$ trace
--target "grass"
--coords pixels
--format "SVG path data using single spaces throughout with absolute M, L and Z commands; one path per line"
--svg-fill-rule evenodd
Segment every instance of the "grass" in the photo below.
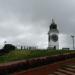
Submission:
M 13 61 L 20 60 L 29 59 L 38 57 L 49 56 L 57 55 L 71 53 L 75 53 L 75 51 L 73 50 L 14 50 L 16 51 L 12 51 L 5 55 L 1 56 L 0 57 L 0 63 L 4 63 Z

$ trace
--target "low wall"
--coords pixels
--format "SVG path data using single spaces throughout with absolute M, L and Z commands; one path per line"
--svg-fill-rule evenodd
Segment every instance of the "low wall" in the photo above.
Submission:
M 17 61 L 9 63 L 1 64 L 0 65 L 0 75 L 8 74 L 6 75 L 10 74 L 21 71 L 26 70 L 26 72 L 29 68 L 30 69 L 42 66 L 50 64 L 52 65 L 54 63 L 68 59 L 73 58 L 75 58 L 75 54 L 67 54 L 65 55 L 60 55 L 49 57 L 41 57 L 27 60 Z M 53 65 L 52 67 L 50 67 L 52 70 Z M 58 66 L 58 65 L 57 64 L 57 66 Z M 39 72 L 38 71 L 38 73 L 39 73 Z
M 38 67 L 33 69 L 29 69 L 29 70 L 16 73 L 12 74 L 13 75 L 48 75 L 54 72 L 58 69 L 62 67 L 63 65 L 70 64 L 75 64 L 75 61 L 70 60 L 66 60 L 64 61 L 58 62 L 53 64 L 49 64 L 42 67 Z

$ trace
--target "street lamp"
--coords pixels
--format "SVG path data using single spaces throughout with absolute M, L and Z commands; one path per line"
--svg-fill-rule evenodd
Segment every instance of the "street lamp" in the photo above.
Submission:
M 71 35 L 73 42 L 73 51 L 74 49 L 74 38 L 75 36 Z

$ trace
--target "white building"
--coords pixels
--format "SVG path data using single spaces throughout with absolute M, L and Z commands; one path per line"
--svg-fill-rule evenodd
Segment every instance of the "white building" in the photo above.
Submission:
M 53 19 L 52 18 L 52 22 L 49 28 L 48 37 L 48 49 L 59 49 L 59 31 L 57 27 L 57 23 L 56 25 Z

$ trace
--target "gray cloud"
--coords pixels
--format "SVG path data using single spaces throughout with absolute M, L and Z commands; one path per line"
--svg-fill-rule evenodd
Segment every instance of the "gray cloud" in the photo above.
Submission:
M 65 47 L 72 47 L 72 41 L 70 37 L 71 34 L 75 35 L 75 8 L 74 10 L 75 6 L 75 0 L 0 0 L 0 39 L 2 45 L 5 40 L 7 40 L 9 44 L 10 43 L 18 44 L 19 41 L 20 45 L 22 44 L 27 45 L 34 45 L 34 44 L 39 46 L 39 47 L 43 48 L 47 47 L 47 37 L 48 39 L 47 33 L 49 29 L 49 26 L 51 22 L 51 20 L 53 17 L 55 21 L 58 25 L 58 26 L 60 33 L 60 48 Z M 66 39 L 67 36 L 70 39 Z M 63 45 L 62 43 L 63 40 Z M 66 40 L 68 41 L 65 41 Z

